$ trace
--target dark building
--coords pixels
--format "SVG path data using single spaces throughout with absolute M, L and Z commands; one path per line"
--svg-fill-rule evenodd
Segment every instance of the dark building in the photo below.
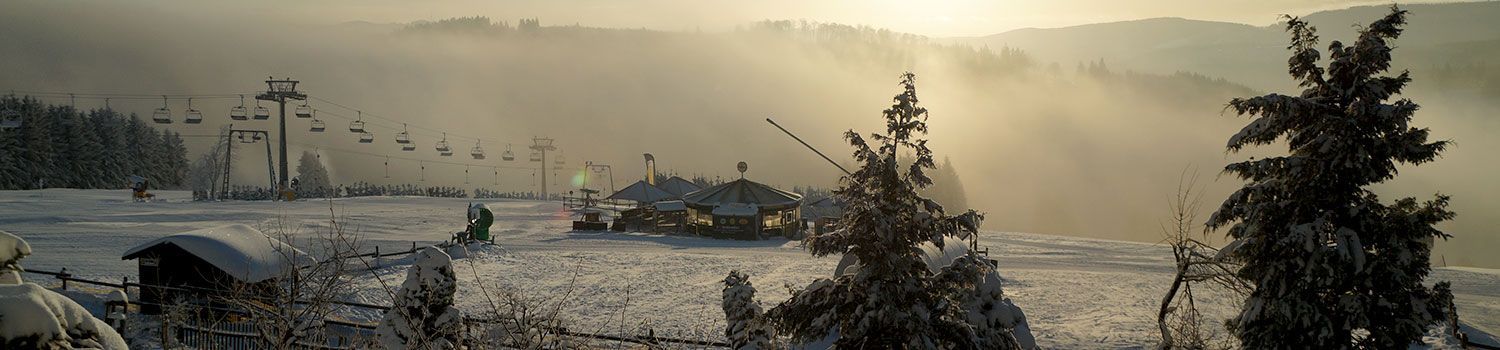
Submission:
M 139 299 L 144 314 L 160 314 L 160 305 L 182 300 L 190 301 L 217 293 L 213 291 L 237 291 L 261 294 L 275 292 L 277 279 L 290 269 L 315 261 L 311 256 L 289 245 L 274 239 L 247 225 L 236 224 L 184 232 L 156 239 L 127 250 L 121 260 L 137 260 L 140 283 L 149 287 L 142 287 Z
M 803 197 L 799 194 L 785 191 L 743 178 L 689 193 L 683 196 L 682 201 L 687 208 L 687 221 L 689 230 L 700 235 L 749 240 L 761 239 L 770 236 L 794 236 L 801 228 L 800 204 Z

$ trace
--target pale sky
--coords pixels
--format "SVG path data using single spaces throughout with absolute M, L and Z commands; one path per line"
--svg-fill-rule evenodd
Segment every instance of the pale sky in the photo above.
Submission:
M 358 20 L 385 23 L 479 15 L 514 23 L 517 18 L 539 17 L 544 25 L 581 24 L 586 26 L 711 31 L 731 29 L 736 25 L 766 19 L 804 19 L 816 21 L 866 25 L 934 37 L 987 35 L 1027 27 L 1054 27 L 1159 17 L 1176 17 L 1266 25 L 1274 23 L 1280 14 L 1301 15 L 1322 10 L 1361 5 L 1387 4 L 1391 1 L 1349 0 L 1158 0 L 1148 1 L 1080 0 L 1027 1 L 1015 0 L 939 0 L 935 1 L 855 0 L 808 1 L 798 0 L 733 1 L 725 0 L 686 1 L 682 0 L 447 0 L 425 1 L 393 0 L 333 0 L 318 2 L 288 0 L 245 3 L 208 2 L 204 3 L 163 0 L 150 0 L 167 12 L 185 11 L 197 14 L 214 13 L 239 16 L 289 16 L 304 20 L 333 23 Z M 1434 1 L 1421 0 L 1402 3 Z

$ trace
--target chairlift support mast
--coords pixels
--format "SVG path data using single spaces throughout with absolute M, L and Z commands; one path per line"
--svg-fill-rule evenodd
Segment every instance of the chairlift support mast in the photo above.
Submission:
M 261 130 L 233 129 L 233 124 L 229 124 L 230 129 L 228 133 L 224 134 L 224 138 L 226 146 L 224 172 L 220 198 L 227 198 L 229 190 L 232 160 L 233 137 L 244 138 L 245 135 L 250 135 L 253 140 L 258 137 L 269 142 L 269 132 Z M 268 180 L 273 188 L 275 187 L 276 177 L 275 169 L 272 163 L 272 153 L 270 142 L 265 143 L 267 159 Z
M 530 149 L 540 153 L 540 159 L 541 181 L 541 193 L 544 200 L 548 200 L 547 178 L 546 169 L 547 164 L 546 157 L 546 152 L 558 149 L 554 145 L 554 140 L 550 138 L 538 137 L 533 137 L 533 145 L 529 146 Z
M 286 100 L 297 100 L 306 101 L 307 95 L 296 91 L 296 85 L 300 82 L 289 78 L 278 80 L 270 77 L 266 82 L 268 90 L 256 96 L 257 100 L 273 101 L 278 103 L 280 112 L 279 121 L 279 138 L 280 154 L 279 164 L 280 176 L 278 180 L 279 190 L 287 188 L 288 182 L 287 138 L 286 125 Z

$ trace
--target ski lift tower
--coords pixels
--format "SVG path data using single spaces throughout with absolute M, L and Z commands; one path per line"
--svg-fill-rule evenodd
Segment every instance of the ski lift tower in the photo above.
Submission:
M 547 188 L 547 177 L 546 166 L 547 162 L 546 157 L 546 152 L 558 149 L 554 145 L 554 140 L 550 138 L 534 137 L 533 140 L 533 144 L 529 148 L 532 150 L 540 153 L 540 159 L 541 183 L 541 190 L 544 200 L 548 200 L 549 194 Z
M 295 100 L 306 101 L 307 95 L 296 91 L 296 86 L 299 81 L 286 78 L 278 80 L 270 76 L 266 82 L 268 90 L 255 96 L 257 100 L 276 102 L 279 106 L 279 148 L 279 167 L 278 192 L 288 189 L 288 167 L 286 121 L 286 100 Z

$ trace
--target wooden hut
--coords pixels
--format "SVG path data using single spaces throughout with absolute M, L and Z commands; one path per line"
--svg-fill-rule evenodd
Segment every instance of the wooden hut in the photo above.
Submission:
M 276 281 L 291 269 L 315 261 L 311 256 L 289 245 L 274 239 L 247 225 L 235 224 L 184 232 L 156 239 L 127 250 L 121 260 L 137 260 L 140 283 L 151 287 L 142 287 L 139 299 L 144 314 L 160 314 L 159 305 L 181 300 L 189 300 L 213 295 L 215 291 L 246 291 L 259 294 L 272 293 L 276 290 Z
M 737 180 L 714 186 L 686 194 L 682 199 L 687 209 L 688 226 L 691 231 L 701 235 L 728 238 L 753 240 L 771 236 L 794 236 L 801 228 L 800 206 L 803 196 L 742 178 Z

